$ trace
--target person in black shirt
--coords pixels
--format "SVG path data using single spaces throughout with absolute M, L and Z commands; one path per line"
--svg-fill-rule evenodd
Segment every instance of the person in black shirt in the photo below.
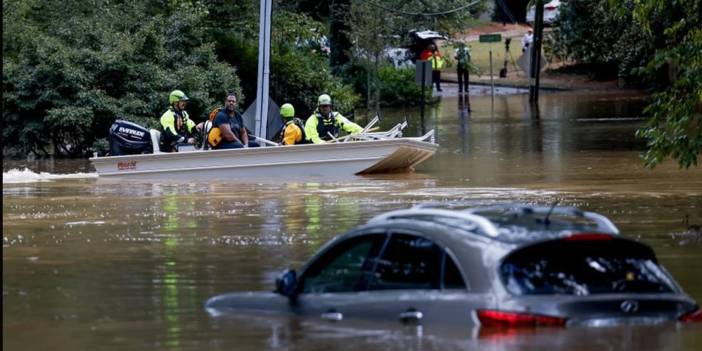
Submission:
M 244 124 L 242 116 L 237 110 L 237 97 L 235 93 L 228 93 L 225 103 L 225 107 L 218 112 L 212 126 L 220 129 L 222 140 L 212 149 L 225 149 L 254 147 L 259 146 L 256 142 L 250 142 L 247 130 Z

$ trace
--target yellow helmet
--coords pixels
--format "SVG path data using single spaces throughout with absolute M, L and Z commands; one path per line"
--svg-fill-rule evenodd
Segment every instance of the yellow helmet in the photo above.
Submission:
M 182 90 L 175 90 L 170 93 L 169 98 L 169 104 L 172 104 L 179 101 L 188 101 L 189 99 Z
M 280 111 L 280 115 L 284 118 L 293 118 L 295 114 L 295 111 L 293 105 L 289 103 L 286 103 L 281 106 Z

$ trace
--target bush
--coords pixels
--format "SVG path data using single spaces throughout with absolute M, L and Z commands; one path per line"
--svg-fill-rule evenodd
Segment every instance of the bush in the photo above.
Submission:
M 217 61 L 213 45 L 206 42 L 199 24 L 206 12 L 202 5 L 182 3 L 173 4 L 172 15 L 150 15 L 140 2 L 115 3 L 107 0 L 96 0 L 90 3 L 68 0 L 59 3 L 25 0 L 4 4 L 3 63 L 3 117 L 7 125 L 3 132 L 4 148 L 10 147 L 23 154 L 47 155 L 56 152 L 60 155 L 79 156 L 89 153 L 96 140 L 106 136 L 112 122 L 119 118 L 152 127 L 158 126 L 158 119 L 168 106 L 167 97 L 171 90 L 181 89 L 192 99 L 188 109 L 194 120 L 202 119 L 210 106 L 219 101 L 227 90 L 238 89 L 239 83 L 233 68 Z
M 378 76 L 374 79 L 371 73 L 369 82 L 368 66 L 358 64 L 346 66 L 345 74 L 352 83 L 356 91 L 368 92 L 368 83 L 371 83 L 371 95 L 370 100 L 374 102 L 377 94 L 380 106 L 415 106 L 419 104 L 421 99 L 421 89 L 415 80 L 415 67 L 410 67 L 396 68 L 392 65 L 386 64 L 381 65 L 378 70 Z M 431 102 L 431 89 L 427 89 L 425 93 L 425 100 L 427 103 Z M 426 85 L 429 88 L 431 84 L 430 80 Z M 365 101 L 367 105 L 369 101 Z
M 381 102 L 385 105 L 401 105 L 410 106 L 417 105 L 421 99 L 421 87 L 415 81 L 415 68 L 395 68 L 391 66 L 383 66 L 379 71 L 379 77 L 381 89 L 380 92 Z M 430 86 L 431 82 L 427 82 L 427 85 Z
M 280 105 L 290 102 L 295 107 L 296 115 L 304 119 L 309 116 L 316 107 L 318 96 L 325 93 L 333 97 L 334 109 L 345 114 L 351 113 L 360 99 L 351 86 L 344 84 L 342 79 L 333 75 L 330 68 L 328 56 L 314 43 L 321 43 L 323 35 L 321 24 L 306 16 L 281 10 L 276 13 L 273 20 L 274 29 L 271 44 L 269 93 L 272 99 Z M 250 97 L 247 103 L 251 103 L 256 96 L 258 53 L 258 39 L 235 32 L 228 32 L 217 36 L 217 52 L 222 59 L 232 65 L 239 67 L 242 89 L 245 95 Z
M 558 57 L 571 59 L 591 67 L 594 79 L 613 79 L 619 77 L 634 79 L 634 68 L 645 65 L 647 59 L 651 57 L 653 51 L 652 40 L 647 34 L 634 24 L 631 12 L 623 11 L 617 11 L 617 5 L 612 5 L 610 0 L 583 0 L 564 3 L 560 6 L 560 21 L 547 40 L 553 54 Z

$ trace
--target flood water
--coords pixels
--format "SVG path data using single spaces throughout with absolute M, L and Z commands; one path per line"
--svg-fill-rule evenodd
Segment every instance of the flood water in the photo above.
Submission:
M 213 318 L 202 308 L 206 298 L 229 291 L 272 290 L 274 277 L 285 267 L 299 268 L 325 241 L 383 212 L 425 202 L 459 202 L 471 205 L 520 202 L 548 205 L 555 201 L 604 214 L 612 219 L 626 236 L 652 245 L 659 259 L 690 296 L 702 302 L 702 241 L 685 229 L 684 218 L 695 224 L 702 224 L 702 167 L 682 171 L 671 161 L 651 170 L 643 168 L 640 156 L 644 144 L 632 135 L 642 124 L 643 97 L 634 94 L 542 92 L 539 112 L 530 108 L 525 94 L 507 95 L 458 98 L 447 84 L 441 105 L 426 111 L 424 129 L 434 128 L 440 148 L 435 157 L 419 167 L 415 173 L 329 179 L 262 181 L 211 182 L 194 179 L 189 183 L 172 183 L 167 177 L 153 182 L 101 181 L 87 161 L 5 161 L 3 179 L 3 349 L 8 350 L 372 350 L 437 350 L 470 349 L 507 350 L 566 348 L 570 350 L 698 350 L 702 344 L 702 326 L 676 324 L 648 327 L 550 329 L 491 335 L 455 326 L 455 330 L 426 331 L 421 328 L 347 321 L 332 324 L 313 319 L 258 315 Z M 415 136 L 422 132 L 418 109 L 383 111 L 381 127 L 388 128 L 408 117 L 410 124 L 404 135 Z

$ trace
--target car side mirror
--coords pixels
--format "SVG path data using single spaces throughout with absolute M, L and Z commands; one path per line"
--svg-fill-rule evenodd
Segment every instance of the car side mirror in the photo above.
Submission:
M 296 271 L 293 269 L 285 269 L 276 279 L 275 283 L 276 287 L 275 292 L 287 297 L 293 297 L 297 283 Z

